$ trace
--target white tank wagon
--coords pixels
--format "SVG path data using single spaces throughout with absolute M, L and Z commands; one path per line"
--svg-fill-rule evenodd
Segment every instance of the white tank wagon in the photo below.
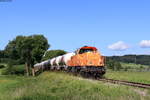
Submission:
M 40 63 L 35 64 L 34 66 L 34 70 L 35 72 L 39 71 L 43 70 L 41 71 L 51 69 L 52 70 L 56 69 L 57 70 L 67 70 L 67 66 L 68 68 L 67 63 L 71 58 L 71 57 L 75 55 L 75 53 L 68 53 L 66 54 L 65 54 L 61 56 L 55 57 L 51 59 L 44 61 Z
M 34 72 L 39 72 L 37 71 L 43 70 L 44 66 L 43 68 L 43 62 L 39 63 L 38 63 L 34 65 Z
M 66 71 L 67 67 L 67 63 L 71 58 L 71 57 L 75 55 L 75 53 L 66 53 L 68 54 L 64 54 L 64 55 L 53 58 L 50 60 L 51 64 L 51 69 L 63 70 L 64 68 Z
M 43 62 L 43 69 L 50 69 L 51 64 L 50 63 L 50 59 Z
M 62 62 L 63 64 L 63 66 L 65 70 L 66 70 L 68 66 L 67 67 L 67 62 L 72 59 L 70 58 L 76 54 L 74 53 L 68 53 L 64 55 L 63 55 L 61 64 Z
M 35 64 L 34 67 L 34 71 L 36 72 L 40 70 L 43 70 L 41 71 L 48 69 L 50 69 L 50 60 L 45 60 L 47 61 L 44 61 L 40 63 Z
M 54 69 L 56 65 L 55 62 L 56 58 L 52 58 L 50 61 L 51 69 Z
M 36 72 L 40 70 L 41 66 L 41 65 L 42 64 L 38 63 L 34 65 L 34 71 Z
M 58 56 L 58 58 L 57 56 L 54 62 L 54 64 L 57 66 L 55 66 L 58 71 L 61 67 L 62 69 L 62 57 L 64 56 Z

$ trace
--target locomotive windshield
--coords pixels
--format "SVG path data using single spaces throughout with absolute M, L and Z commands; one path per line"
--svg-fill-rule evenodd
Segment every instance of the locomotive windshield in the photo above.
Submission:
M 84 53 L 89 52 L 97 51 L 97 48 L 93 47 L 85 46 L 81 48 L 80 48 L 78 52 L 80 54 Z
M 88 52 L 93 52 L 95 50 L 91 49 L 80 49 L 79 54 L 85 53 Z

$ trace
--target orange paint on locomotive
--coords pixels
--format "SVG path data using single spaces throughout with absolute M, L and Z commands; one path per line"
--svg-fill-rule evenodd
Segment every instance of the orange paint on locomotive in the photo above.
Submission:
M 68 61 L 67 65 L 70 66 L 78 66 L 82 67 L 86 66 L 90 66 L 103 67 L 105 64 L 105 57 L 101 55 L 95 47 L 84 47 L 80 48 L 78 51 L 77 49 L 76 55 L 75 55 L 70 58 L 72 59 Z

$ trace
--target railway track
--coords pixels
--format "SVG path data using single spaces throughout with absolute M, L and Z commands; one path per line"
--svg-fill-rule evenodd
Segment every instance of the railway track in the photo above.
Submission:
M 129 86 L 137 87 L 141 88 L 150 89 L 150 84 L 141 83 L 135 82 L 125 81 L 121 80 L 117 80 L 104 78 L 102 79 L 98 79 L 99 81 L 108 82 L 116 84 L 126 85 Z

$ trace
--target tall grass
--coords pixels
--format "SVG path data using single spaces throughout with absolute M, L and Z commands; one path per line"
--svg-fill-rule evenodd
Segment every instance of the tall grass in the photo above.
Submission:
M 124 86 L 117 85 L 105 83 L 93 80 L 85 79 L 78 77 L 73 76 L 65 73 L 55 72 L 45 72 L 40 75 L 41 76 L 34 77 L 14 76 L 1 76 L 0 79 L 0 99 L 3 100 L 142 100 L 149 100 L 150 98 L 150 91 Z M 145 91 L 146 95 L 145 97 L 141 94 L 135 91 L 135 89 L 141 91 Z
M 137 72 L 123 71 L 112 71 L 111 70 L 107 71 L 107 73 L 105 75 L 105 77 L 115 79 L 126 80 L 135 82 L 139 82 L 146 83 L 150 84 L 150 80 L 149 75 L 150 77 L 150 72 Z
M 121 62 L 121 65 L 123 69 L 127 69 L 140 70 L 146 69 L 149 70 L 150 68 L 150 66 L 146 65 L 137 64 L 133 63 L 125 63 Z

